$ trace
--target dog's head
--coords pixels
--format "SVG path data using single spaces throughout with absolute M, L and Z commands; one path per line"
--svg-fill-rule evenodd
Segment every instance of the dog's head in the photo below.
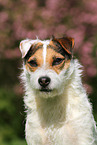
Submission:
M 73 38 L 69 38 L 66 37 L 62 38 L 53 38 L 50 40 L 46 40 L 42 41 L 38 39 L 34 40 L 27 39 L 20 42 L 20 48 L 22 55 L 22 56 L 24 63 L 25 78 L 28 86 L 35 92 L 39 95 L 37 96 L 48 97 L 52 97 L 58 95 L 62 93 L 64 89 L 64 86 L 66 82 L 68 75 L 70 64 L 72 57 L 72 49 L 74 46 L 74 40 Z

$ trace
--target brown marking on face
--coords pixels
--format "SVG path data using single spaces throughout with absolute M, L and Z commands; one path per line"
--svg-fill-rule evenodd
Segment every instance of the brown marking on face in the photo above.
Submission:
M 56 49 L 56 46 L 53 41 L 50 41 L 49 46 L 48 44 L 48 48 L 50 46 Z
M 51 48 L 54 50 L 58 52 L 59 50 L 60 49 L 58 44 L 53 41 L 50 41 L 49 45 L 46 47 Z
M 33 72 L 39 67 L 41 67 L 43 63 L 43 48 L 39 49 L 27 60 L 25 65 L 26 65 L 27 70 L 29 70 Z M 38 46 L 39 48 L 39 45 Z
M 51 48 L 48 48 L 47 50 L 46 63 L 49 69 L 53 69 L 58 75 L 62 70 L 63 69 L 67 69 L 68 68 L 70 64 L 70 60 L 65 59 L 63 55 L 62 57 L 62 55 Z M 53 65 L 54 61 L 56 61 L 56 59 L 60 59 L 63 61 L 60 61 L 60 63 Z
M 33 44 L 35 50 L 39 49 L 39 48 L 43 47 L 43 44 L 40 42 Z
M 65 57 L 65 58 L 70 59 L 72 58 L 72 54 L 71 56 L 68 52 L 67 54 L 67 50 L 66 52 L 65 50 L 61 45 L 61 44 L 53 39 L 48 46 L 48 48 L 51 48 Z M 65 47 L 65 46 L 64 45 L 64 47 Z
M 70 60 L 67 60 L 65 63 L 64 68 L 67 69 L 69 68 L 70 64 Z
M 28 52 L 24 58 L 24 61 L 28 61 L 29 58 L 33 55 L 34 55 L 34 54 L 38 49 L 43 48 L 43 44 L 40 42 L 38 43 L 36 43 L 32 44 Z
M 56 44 L 52 41 L 49 42 L 51 43 L 47 46 L 46 55 L 46 64 L 45 62 L 46 66 L 45 64 L 46 69 L 50 69 L 54 70 L 58 75 L 63 69 L 68 69 L 68 68 L 70 64 L 70 59 L 69 59 L 65 56 L 58 52 L 60 51 L 58 50 L 59 48 L 61 52 L 61 48 L 58 47 L 58 45 L 54 45 Z M 42 67 L 44 62 L 42 61 L 44 61 L 43 54 L 43 45 L 42 43 L 38 43 L 34 45 L 33 48 L 37 50 L 35 51 L 34 49 L 34 53 L 30 55 L 26 61 L 25 65 L 27 70 L 32 71 L 32 72 L 36 71 L 38 67 Z

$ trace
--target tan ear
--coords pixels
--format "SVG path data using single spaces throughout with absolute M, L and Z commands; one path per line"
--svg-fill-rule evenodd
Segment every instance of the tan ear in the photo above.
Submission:
M 19 47 L 22 54 L 22 58 L 24 58 L 29 50 L 32 44 L 30 39 L 25 39 L 27 40 L 22 40 L 20 43 L 20 47 Z
M 74 39 L 70 37 L 65 37 L 61 38 L 53 38 L 53 41 L 55 41 L 59 43 L 62 47 L 68 54 L 72 55 L 72 49 L 74 46 Z

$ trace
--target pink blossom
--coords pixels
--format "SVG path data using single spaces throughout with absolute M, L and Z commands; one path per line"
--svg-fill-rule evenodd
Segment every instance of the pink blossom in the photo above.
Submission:
M 55 29 L 55 33 L 57 33 L 63 35 L 65 34 L 67 29 L 65 25 L 58 25 Z
M 37 8 L 37 1 L 33 0 L 34 1 L 28 0 L 21 0 L 21 3 L 22 1 L 25 5 L 26 3 L 25 7 L 26 5 L 30 8 L 34 8 L 33 9 Z
M 33 24 L 34 29 L 38 30 L 42 28 L 43 28 L 43 24 L 40 20 L 36 20 Z
M 37 35 L 37 31 L 33 31 L 35 30 L 31 31 L 28 31 L 26 34 L 26 38 L 32 39 L 36 39 Z M 24 35 L 24 34 L 23 33 L 23 35 Z
M 53 19 L 51 18 L 55 15 L 52 13 L 53 12 L 48 9 L 43 9 L 41 13 L 42 18 L 48 20 L 49 19 Z
M 8 19 L 8 13 L 6 12 L 1 12 L 0 15 L 0 23 L 5 23 Z
M 75 40 L 75 50 L 78 49 L 80 48 L 78 47 L 80 47 L 82 43 L 84 38 L 84 34 L 85 32 L 84 27 L 80 27 L 82 28 L 74 29 L 69 29 L 66 33 L 67 35 L 73 37 Z
M 7 5 L 10 3 L 9 0 L 0 0 L 0 5 L 6 6 Z
M 92 57 L 87 55 L 87 54 L 83 55 L 82 55 L 80 60 L 82 64 L 86 67 L 90 65 L 93 65 L 94 61 Z
M 46 39 L 48 34 L 47 29 L 43 28 L 44 29 L 39 30 L 37 34 L 37 37 L 38 35 L 40 39 Z
M 58 8 L 59 2 L 61 0 L 47 0 L 46 3 L 47 8 L 51 10 L 56 10 L 54 9 Z
M 95 66 L 94 65 L 90 65 L 92 66 L 87 67 L 87 74 L 89 77 L 93 77 L 97 74 L 97 70 Z
M 78 16 L 77 22 L 80 23 L 86 23 L 90 24 L 95 25 L 97 24 L 97 13 L 96 15 L 91 13 L 81 12 L 83 13 L 79 13 L 81 14 Z M 75 17 L 75 19 L 76 19 L 76 18 Z
M 83 0 L 85 5 L 86 10 L 90 12 L 94 12 L 93 13 L 97 12 L 97 0 L 92 0 L 94 1 L 90 0 L 87 2 L 85 1 L 87 0 Z
M 81 53 L 86 54 L 91 54 L 92 53 L 92 49 L 93 45 L 91 42 L 88 42 L 84 43 L 84 44 L 81 48 Z

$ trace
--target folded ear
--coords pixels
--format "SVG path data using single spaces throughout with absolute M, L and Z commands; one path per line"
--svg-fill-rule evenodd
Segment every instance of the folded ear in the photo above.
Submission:
M 19 47 L 22 54 L 22 58 L 24 58 L 29 50 L 32 44 L 30 39 L 25 39 L 27 40 L 22 40 L 20 43 L 20 47 Z
M 54 38 L 51 40 L 58 42 L 62 47 L 68 54 L 72 55 L 72 50 L 74 46 L 74 39 L 70 37 L 64 37 L 62 38 Z

